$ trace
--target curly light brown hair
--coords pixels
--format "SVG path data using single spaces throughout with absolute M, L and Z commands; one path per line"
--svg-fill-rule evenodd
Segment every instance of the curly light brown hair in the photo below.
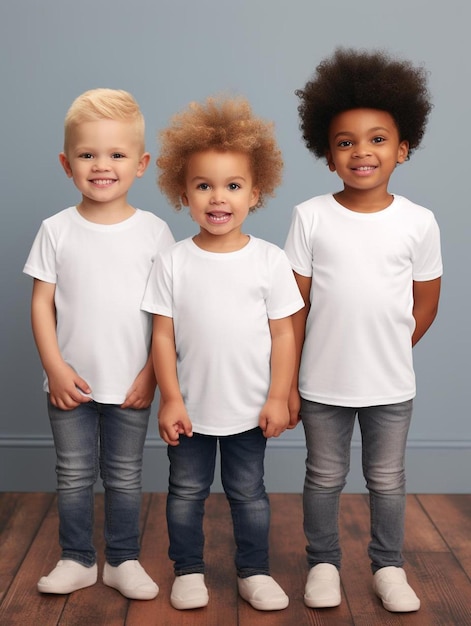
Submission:
M 186 168 L 189 157 L 194 153 L 209 150 L 232 151 L 247 154 L 250 160 L 254 186 L 259 190 L 259 201 L 249 210 L 253 211 L 263 205 L 267 196 L 274 196 L 275 189 L 280 184 L 283 166 L 282 156 L 274 135 L 274 124 L 254 116 L 248 100 L 241 98 L 208 97 L 204 103 L 193 102 L 183 111 L 173 116 L 170 126 L 160 132 L 161 150 L 156 162 L 159 169 L 158 184 L 161 190 L 167 197 L 174 208 L 178 210 L 182 207 L 181 197 L 185 187 Z
M 325 157 L 329 147 L 328 133 L 331 121 L 338 113 L 357 108 L 368 108 L 386 111 L 392 116 L 398 129 L 400 141 L 409 141 L 409 155 L 418 147 L 423 137 L 429 114 L 432 108 L 427 85 L 427 73 L 423 67 L 414 65 L 409 61 L 394 58 L 384 51 L 371 51 L 337 48 L 333 55 L 323 60 L 317 67 L 313 76 L 303 88 L 295 91 L 301 102 L 298 107 L 302 135 L 307 148 L 318 158 Z

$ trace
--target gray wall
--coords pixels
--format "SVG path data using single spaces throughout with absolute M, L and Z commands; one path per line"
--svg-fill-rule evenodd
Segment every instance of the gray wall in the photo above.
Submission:
M 248 96 L 256 113 L 274 120 L 286 163 L 284 182 L 275 199 L 247 222 L 247 231 L 283 246 L 293 205 L 311 196 L 340 188 L 338 178 L 310 156 L 300 140 L 294 90 L 302 86 L 320 60 L 338 45 L 385 48 L 428 66 L 435 105 L 422 148 L 395 173 L 390 189 L 434 210 L 441 227 L 445 268 L 441 307 L 436 323 L 415 350 L 418 391 L 408 450 L 408 487 L 411 492 L 469 492 L 471 434 L 466 399 L 469 390 L 470 250 L 469 164 L 470 40 L 471 4 L 466 0 L 432 3 L 427 0 L 386 2 L 289 0 L 19 0 L 0 3 L 1 123 L 1 327 L 0 490 L 53 490 L 55 485 L 53 449 L 41 385 L 41 371 L 30 331 L 29 314 L 31 280 L 22 274 L 23 264 L 41 220 L 78 200 L 77 192 L 58 164 L 57 154 L 61 150 L 63 117 L 71 101 L 85 89 L 101 86 L 127 89 L 136 96 L 146 117 L 148 149 L 156 155 L 156 131 L 167 123 L 171 114 L 191 101 L 222 91 Z M 268 444 L 267 485 L 270 491 L 300 491 L 303 482 L 304 442 L 301 426 Z M 133 187 L 130 202 L 166 218 L 178 240 L 193 233 L 193 224 L 185 213 L 175 214 L 156 188 L 152 167 Z M 146 449 L 144 484 L 146 490 L 165 490 L 168 461 L 152 418 Z M 358 433 L 352 446 L 352 467 L 347 491 L 363 491 Z

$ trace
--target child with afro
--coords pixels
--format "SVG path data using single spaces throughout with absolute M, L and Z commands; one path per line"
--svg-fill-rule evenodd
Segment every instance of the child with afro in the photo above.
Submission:
M 294 316 L 298 369 L 290 398 L 291 419 L 301 418 L 306 435 L 307 455 L 303 502 L 309 571 L 303 600 L 308 607 L 333 607 L 341 603 L 339 571 L 341 562 L 338 528 L 339 499 L 349 470 L 350 446 L 356 416 L 361 430 L 363 471 L 369 493 L 371 516 L 371 539 L 369 547 L 374 590 L 388 611 L 403 612 L 418 610 L 421 602 L 407 582 L 402 554 L 405 505 L 405 449 L 416 389 L 411 350 L 431 325 L 437 313 L 442 269 L 439 229 L 431 211 L 387 190 L 397 164 L 403 164 L 420 144 L 431 108 L 424 68 L 393 58 L 383 51 L 340 49 L 322 61 L 303 89 L 297 91 L 302 134 L 308 149 L 318 158 L 325 159 L 331 172 L 336 172 L 344 184 L 341 191 L 312 198 L 295 207 L 285 248 L 306 306 Z
M 268 548 L 270 506 L 263 479 L 266 439 L 279 436 L 289 425 L 288 402 L 295 361 L 295 348 L 292 315 L 304 305 L 286 255 L 278 246 L 242 232 L 246 217 L 270 197 L 280 182 L 283 162 L 274 137 L 272 125 L 253 115 L 249 103 L 243 98 L 210 98 L 202 104 L 194 103 L 177 115 L 162 133 L 161 153 L 158 159 L 160 188 L 178 210 L 185 205 L 199 228 L 197 235 L 179 242 L 155 260 L 143 301 L 143 309 L 154 314 L 153 339 L 154 365 L 161 395 L 158 430 L 168 446 L 170 465 L 167 517 L 170 544 L 169 555 L 174 562 L 175 579 L 171 593 L 171 604 L 179 610 L 206 606 L 209 598 L 205 580 L 203 519 L 205 503 L 214 477 L 217 446 L 219 442 L 222 482 L 231 510 L 236 548 L 235 560 L 239 594 L 257 610 L 283 610 L 290 600 L 270 575 Z

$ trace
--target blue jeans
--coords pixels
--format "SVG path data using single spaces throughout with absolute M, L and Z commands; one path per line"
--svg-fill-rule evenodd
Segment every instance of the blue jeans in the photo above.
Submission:
M 170 473 L 167 503 L 167 518 L 170 544 L 169 557 L 173 562 L 176 576 L 194 573 L 204 573 L 203 551 L 204 547 L 203 520 L 205 503 L 214 478 L 217 444 L 219 439 L 222 484 L 230 506 L 236 548 L 235 563 L 238 576 L 243 577 L 269 573 L 268 552 L 268 540 L 270 520 L 270 507 L 263 480 L 266 440 L 259 427 L 243 433 L 222 437 L 211 436 L 194 433 L 192 437 L 181 436 L 179 446 L 168 446 L 168 455 L 170 462 Z
M 338 526 L 340 495 L 345 485 L 350 466 L 350 448 L 355 419 L 358 415 L 362 441 L 362 460 L 363 472 L 370 498 L 371 538 L 368 549 L 373 573 L 382 567 L 391 566 L 401 567 L 403 563 L 402 550 L 404 534 L 404 520 L 406 496 L 405 485 L 405 449 L 412 413 L 412 400 L 395 404 L 358 408 L 352 408 L 326 405 L 302 399 L 301 416 L 306 436 L 307 451 L 306 472 L 303 496 L 304 518 L 304 530 L 308 544 L 306 549 L 308 564 L 310 568 L 319 563 L 331 563 L 340 569 L 341 559 Z
M 96 561 L 96 553 L 93 543 L 94 511 L 94 485 L 100 472 L 105 491 L 105 552 L 107 563 L 116 566 L 127 560 L 139 558 L 139 523 L 141 499 L 141 478 L 143 449 L 147 431 L 150 409 L 122 409 L 116 405 L 101 404 L 91 401 L 66 412 L 52 405 L 48 396 L 48 409 L 57 457 L 56 467 L 59 519 L 59 539 L 62 550 L 62 558 L 76 561 L 87 566 L 93 565 Z

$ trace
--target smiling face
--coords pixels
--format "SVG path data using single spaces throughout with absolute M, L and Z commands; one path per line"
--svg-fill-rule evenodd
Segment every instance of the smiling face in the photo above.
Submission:
M 194 239 L 197 244 L 206 249 L 235 250 L 246 244 L 248 238 L 240 231 L 251 207 L 255 206 L 259 197 L 259 190 L 254 187 L 249 156 L 239 152 L 207 150 L 194 153 L 189 157 L 186 169 L 185 188 L 182 194 L 182 204 L 189 207 L 191 217 L 200 227 L 200 234 Z
M 143 152 L 142 142 L 139 138 L 134 125 L 130 122 L 106 119 L 80 123 L 71 132 L 66 154 L 62 152 L 59 157 L 66 174 L 73 179 L 74 183 L 82 194 L 84 207 L 91 206 L 97 203 L 107 206 L 127 206 L 127 194 L 135 178 L 143 175 L 149 161 L 149 155 Z
M 351 197 L 361 197 L 365 200 L 370 197 L 375 197 L 377 201 L 386 200 L 389 196 L 387 189 L 390 177 L 397 164 L 405 161 L 408 154 L 408 141 L 400 141 L 398 129 L 392 116 L 386 111 L 360 108 L 344 111 L 333 118 L 329 130 L 329 150 L 326 156 L 330 170 L 337 173 L 344 183 L 344 195 Z

